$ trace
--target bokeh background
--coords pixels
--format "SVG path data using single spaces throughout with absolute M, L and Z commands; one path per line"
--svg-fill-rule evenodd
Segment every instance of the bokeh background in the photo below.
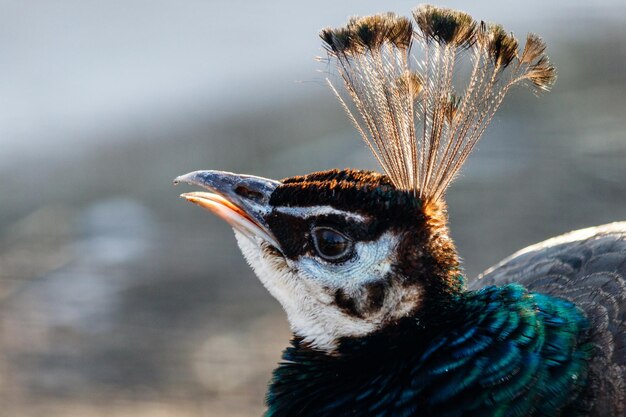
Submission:
M 326 67 L 313 58 L 323 54 L 317 34 L 320 27 L 341 25 L 347 17 L 391 10 L 407 15 L 416 4 L 411 1 L 254 1 L 76 0 L 45 1 L 1 0 L 0 15 L 0 415 L 10 417 L 173 416 L 260 416 L 266 383 L 290 336 L 284 315 L 245 265 L 229 228 L 209 214 L 176 198 L 186 187 L 172 188 L 173 177 L 196 169 L 219 169 L 279 178 L 335 167 L 377 168 L 324 83 Z M 626 219 L 626 4 L 623 0 L 573 1 L 474 2 L 453 0 L 440 4 L 463 9 L 484 20 L 500 22 L 521 37 L 529 30 L 543 35 L 560 76 L 552 93 L 539 98 L 521 88 L 513 92 L 448 195 L 452 231 L 470 278 L 521 247 L 569 230 Z

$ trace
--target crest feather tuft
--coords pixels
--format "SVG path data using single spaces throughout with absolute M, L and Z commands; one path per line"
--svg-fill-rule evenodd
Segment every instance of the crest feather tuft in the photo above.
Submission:
M 342 28 L 325 28 L 320 33 L 329 57 L 335 61 L 351 102 L 347 102 L 329 81 L 330 86 L 360 134 L 384 170 L 396 187 L 413 191 L 422 198 L 433 201 L 441 198 L 478 141 L 512 86 L 523 83 L 533 86 L 537 92 L 550 90 L 557 73 L 545 54 L 545 44 L 537 35 L 529 34 L 521 55 L 517 39 L 500 25 L 476 22 L 468 13 L 423 4 L 414 11 L 415 29 L 410 19 L 390 13 L 353 18 Z

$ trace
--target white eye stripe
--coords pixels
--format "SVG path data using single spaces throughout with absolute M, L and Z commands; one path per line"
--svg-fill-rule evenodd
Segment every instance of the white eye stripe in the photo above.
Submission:
M 306 218 L 323 215 L 338 215 L 362 222 L 368 220 L 365 216 L 351 212 L 339 210 L 329 206 L 312 206 L 308 207 L 276 207 L 275 210 L 282 213 L 302 218 Z

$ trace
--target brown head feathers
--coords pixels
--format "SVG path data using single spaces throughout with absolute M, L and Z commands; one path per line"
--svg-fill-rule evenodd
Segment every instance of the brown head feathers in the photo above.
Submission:
M 325 28 L 320 33 L 329 57 L 334 60 L 353 105 L 349 105 L 331 83 L 332 88 L 353 123 L 395 186 L 401 189 L 414 191 L 420 198 L 428 200 L 440 199 L 492 119 L 506 94 L 513 85 L 527 83 L 538 92 L 549 90 L 557 76 L 545 53 L 545 44 L 537 35 L 529 34 L 524 48 L 520 53 L 517 39 L 497 24 L 479 23 L 464 12 L 423 4 L 413 12 L 415 24 L 409 19 L 390 13 L 353 18 L 342 28 Z

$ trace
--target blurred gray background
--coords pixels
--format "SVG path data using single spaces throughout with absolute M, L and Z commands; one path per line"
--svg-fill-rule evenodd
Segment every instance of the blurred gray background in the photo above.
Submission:
M 196 169 L 219 169 L 279 178 L 335 167 L 377 168 L 323 81 L 328 68 L 312 59 L 323 54 L 317 34 L 320 27 L 341 25 L 349 16 L 392 10 L 405 15 L 417 4 L 411 1 L 295 2 L 122 0 L 13 1 L 0 1 L 0 391 L 0 416 L 136 417 L 245 416 L 261 414 L 266 383 L 290 336 L 284 315 L 245 265 L 229 228 L 219 220 L 177 198 L 187 187 L 172 188 L 173 177 Z M 596 1 L 449 1 L 440 5 L 465 9 L 479 19 L 500 22 L 521 37 L 529 30 L 543 35 L 560 76 L 552 93 L 539 98 L 521 88 L 512 93 L 448 195 L 452 231 L 470 277 L 525 245 L 577 228 L 626 219 L 626 4 L 621 0 Z

